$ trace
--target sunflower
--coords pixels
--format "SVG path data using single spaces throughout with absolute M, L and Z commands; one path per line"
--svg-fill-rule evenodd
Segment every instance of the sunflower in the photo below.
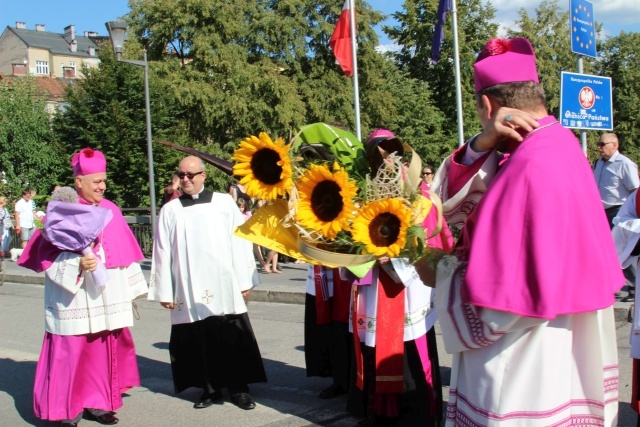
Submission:
M 316 165 L 312 164 L 300 179 L 297 186 L 299 196 L 296 219 L 301 226 L 320 232 L 325 238 L 332 239 L 342 230 L 349 230 L 349 221 L 353 218 L 354 206 L 353 199 L 356 195 L 357 191 L 356 183 L 349 179 L 348 173 L 335 162 L 332 173 L 327 165 Z
M 288 155 L 289 145 L 284 145 L 282 137 L 274 143 L 267 133 L 261 132 L 258 137 L 251 135 L 240 143 L 240 147 L 236 150 L 232 158 L 236 163 L 233 168 L 233 174 L 241 178 L 240 183 L 244 185 L 248 196 L 266 200 L 274 200 L 279 196 L 285 196 L 288 189 L 293 187 L 291 162 Z
M 368 253 L 375 256 L 382 256 L 397 257 L 406 244 L 407 230 L 411 224 L 411 213 L 402 200 L 393 198 L 387 198 L 368 203 L 359 211 L 354 220 L 352 226 L 353 240 L 364 244 Z

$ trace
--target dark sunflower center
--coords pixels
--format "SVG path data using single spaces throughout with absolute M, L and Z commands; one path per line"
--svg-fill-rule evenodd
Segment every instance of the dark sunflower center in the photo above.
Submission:
M 281 175 L 283 170 L 281 166 L 277 165 L 277 162 L 281 160 L 280 155 L 275 151 L 264 147 L 255 153 L 252 158 L 250 164 L 253 175 L 261 182 L 268 185 L 276 185 L 281 179 Z
M 331 180 L 324 180 L 316 185 L 311 196 L 311 206 L 314 213 L 317 218 L 324 222 L 329 222 L 334 220 L 339 215 L 343 208 L 344 204 L 342 197 L 340 194 L 340 186 L 335 182 Z
M 390 213 L 386 212 L 378 215 L 373 219 L 369 225 L 369 234 L 373 244 L 379 247 L 388 247 L 397 241 L 400 231 L 401 223 L 398 217 Z

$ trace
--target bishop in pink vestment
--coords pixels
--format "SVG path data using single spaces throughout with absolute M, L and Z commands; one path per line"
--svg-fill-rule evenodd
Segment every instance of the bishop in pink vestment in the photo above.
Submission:
M 617 423 L 618 366 L 613 311 L 614 293 L 625 284 L 588 162 L 573 134 L 547 113 L 535 65 L 535 56 L 528 40 L 520 38 L 511 40 L 490 40 L 474 65 L 477 109 L 484 131 L 447 159 L 446 179 L 438 180 L 448 187 L 438 189 L 452 198 L 469 189 L 465 182 L 473 179 L 490 162 L 498 171 L 488 171 L 493 178 L 486 187 L 486 192 L 466 218 L 454 256 L 445 256 L 438 265 L 436 284 L 436 305 L 446 350 L 453 355 L 450 395 L 446 413 L 447 426 L 611 426 Z M 499 144 L 510 156 L 489 162 Z
M 60 422 L 63 427 L 77 425 L 86 409 L 86 416 L 105 424 L 115 424 L 119 420 L 114 414 L 123 404 L 121 394 L 140 383 L 134 344 L 128 327 L 133 325 L 132 300 L 147 293 L 147 285 L 138 262 L 144 258 L 139 246 L 117 206 L 102 197 L 106 186 L 106 160 L 101 152 L 85 148 L 71 158 L 80 203 L 99 206 L 111 210 L 113 217 L 96 240 L 91 254 L 84 255 L 57 249 L 39 233 L 32 238 L 18 264 L 39 272 L 45 270 L 45 337 L 36 370 L 34 389 L 34 412 L 38 418 Z M 98 256 L 106 267 L 109 279 L 104 287 L 97 286 L 89 272 L 95 269 Z

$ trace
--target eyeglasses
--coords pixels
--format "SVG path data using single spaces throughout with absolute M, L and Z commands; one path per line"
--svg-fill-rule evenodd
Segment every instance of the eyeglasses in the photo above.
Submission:
M 613 142 L 598 142 L 596 145 L 599 147 L 603 147 L 607 145 L 607 144 L 611 144 Z
M 201 171 L 199 172 L 192 173 L 188 172 L 178 172 L 178 174 L 177 174 L 180 179 L 184 179 L 186 177 L 190 180 L 194 179 L 196 176 L 201 174 L 205 172 L 206 171 Z
M 433 175 L 433 172 L 424 172 L 421 174 L 426 175 Z

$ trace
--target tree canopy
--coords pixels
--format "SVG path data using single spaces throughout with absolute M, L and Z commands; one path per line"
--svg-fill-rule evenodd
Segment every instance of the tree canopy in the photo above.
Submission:
M 45 108 L 44 96 L 38 92 L 34 77 L 29 76 L 22 78 L 0 78 L 0 148 L 0 170 L 3 174 L 0 178 L 0 193 L 14 201 L 19 198 L 23 188 L 34 188 L 39 193 L 47 193 L 51 190 L 50 185 L 58 180 L 61 166 L 66 159 L 60 147 L 55 143 L 49 124 L 49 116 Z

